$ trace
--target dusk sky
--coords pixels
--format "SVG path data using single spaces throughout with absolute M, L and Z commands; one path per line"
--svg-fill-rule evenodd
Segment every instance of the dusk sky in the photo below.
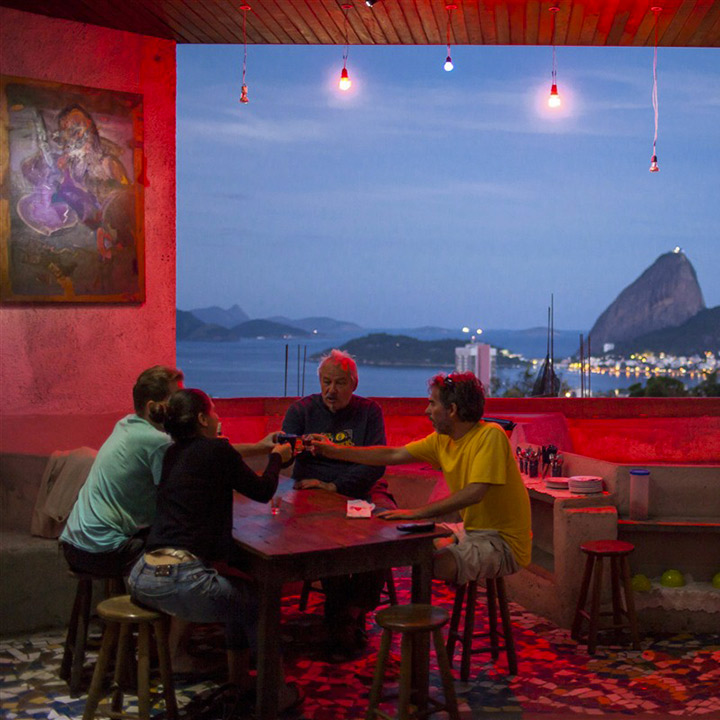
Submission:
M 558 48 L 558 83 L 563 105 L 559 114 L 547 110 L 553 52 L 547 47 L 453 47 L 454 72 L 442 71 L 446 47 L 350 47 L 348 69 L 354 86 L 346 95 L 337 89 L 344 48 L 331 46 L 248 46 L 249 105 L 239 105 L 243 46 L 178 45 L 178 59 L 178 308 L 239 305 L 252 317 L 325 315 L 370 327 L 461 326 L 520 329 L 545 324 L 551 292 L 554 296 L 556 328 L 586 331 L 617 294 L 664 253 L 679 245 L 695 268 L 708 308 L 720 303 L 720 50 L 659 48 L 659 173 L 649 173 L 653 134 L 652 90 L 652 48 Z

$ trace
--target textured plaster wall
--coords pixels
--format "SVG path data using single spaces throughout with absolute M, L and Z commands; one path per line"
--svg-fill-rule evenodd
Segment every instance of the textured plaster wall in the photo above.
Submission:
M 131 410 L 131 388 L 140 370 L 157 363 L 175 364 L 175 46 L 172 42 L 0 8 L 0 72 L 6 74 L 142 94 L 144 103 L 144 143 L 147 183 L 145 190 L 145 232 L 146 302 L 133 305 L 37 305 L 0 307 L 0 388 L 2 392 L 0 450 L 33 452 L 33 428 L 57 438 L 56 448 L 65 448 L 64 432 L 79 418 L 97 413 L 121 415 Z

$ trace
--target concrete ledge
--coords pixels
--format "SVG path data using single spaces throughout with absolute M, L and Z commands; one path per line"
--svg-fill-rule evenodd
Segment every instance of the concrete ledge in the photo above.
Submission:
M 66 563 L 56 540 L 32 537 L 28 533 L 7 531 L 0 534 L 0 635 L 4 636 L 65 626 L 69 619 L 76 588 L 76 584 L 69 574 Z

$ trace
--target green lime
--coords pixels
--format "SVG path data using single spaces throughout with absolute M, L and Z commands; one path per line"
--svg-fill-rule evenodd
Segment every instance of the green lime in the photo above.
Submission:
M 677 570 L 672 569 L 666 571 L 663 573 L 660 581 L 663 586 L 670 587 L 681 587 L 685 585 L 685 580 L 683 574 Z
M 632 577 L 631 584 L 634 592 L 646 592 L 650 591 L 652 586 L 651 582 L 647 576 L 643 574 L 637 574 Z
M 720 572 L 719 572 L 714 575 L 714 576 L 712 580 L 712 584 L 714 588 L 716 588 L 720 589 Z

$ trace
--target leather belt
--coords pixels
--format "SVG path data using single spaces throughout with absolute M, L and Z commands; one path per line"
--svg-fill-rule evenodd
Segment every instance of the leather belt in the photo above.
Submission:
M 145 552 L 145 561 L 151 565 L 169 565 L 192 561 L 198 561 L 198 557 L 186 550 L 170 548 L 163 548 Z

